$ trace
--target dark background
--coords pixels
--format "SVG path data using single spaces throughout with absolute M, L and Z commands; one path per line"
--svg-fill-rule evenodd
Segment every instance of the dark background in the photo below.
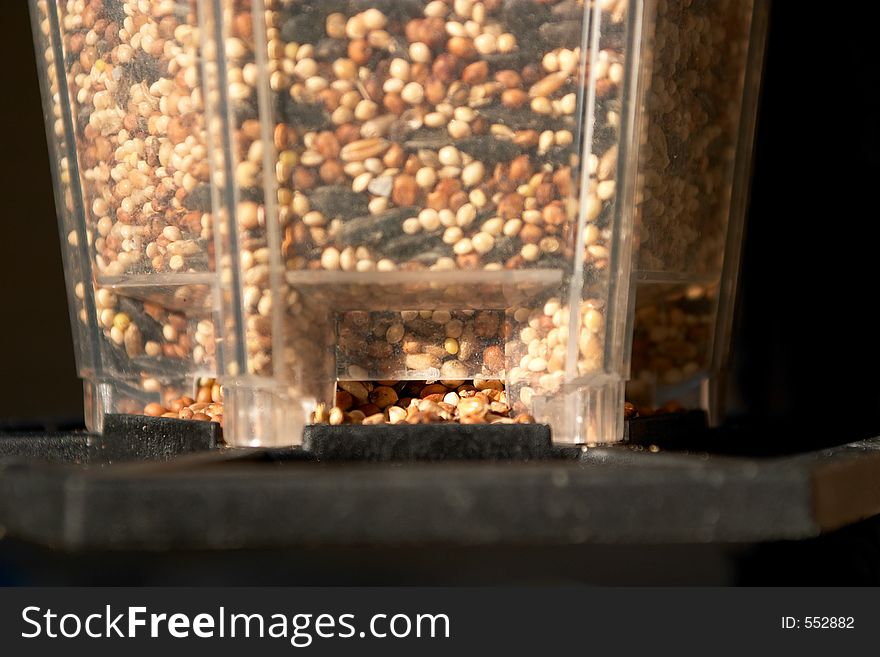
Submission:
M 880 68 L 875 50 L 878 10 L 873 3 L 860 3 L 858 10 L 818 11 L 818 3 L 778 1 L 773 8 L 755 156 L 754 188 L 748 219 L 739 310 L 733 348 L 738 412 L 763 423 L 786 428 L 777 435 L 780 440 L 828 439 L 836 442 L 880 433 L 880 341 L 875 321 L 879 272 L 877 191 L 880 154 Z M 76 377 L 30 28 L 26 0 L 0 3 L 0 61 L 4 62 L 4 91 L 0 103 L 4 139 L 0 168 L 3 232 L 0 238 L 2 376 L 0 380 L 0 418 L 38 419 L 75 417 L 81 414 L 81 388 Z

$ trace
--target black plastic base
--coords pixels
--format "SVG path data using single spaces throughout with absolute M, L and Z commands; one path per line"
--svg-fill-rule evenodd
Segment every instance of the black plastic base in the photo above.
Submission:
M 289 458 L 329 461 L 424 461 L 572 459 L 578 456 L 580 448 L 554 445 L 549 426 L 536 424 L 489 425 L 430 424 L 426 425 L 320 425 L 307 427 L 304 432 L 302 448 L 274 451 Z M 109 415 L 105 417 L 103 436 L 91 435 L 83 431 L 56 433 L 35 431 L 0 434 L 0 458 L 17 457 L 58 463 L 107 464 L 128 461 L 162 461 L 186 454 L 223 447 L 222 429 L 216 424 L 137 415 Z M 625 441 L 635 445 L 678 444 L 689 442 L 706 431 L 706 415 L 701 411 L 631 419 L 625 423 Z
M 0 434 L 0 458 L 14 458 L 64 464 L 108 464 L 129 461 L 165 461 L 185 454 L 213 449 L 223 445 L 222 430 L 218 424 L 206 422 L 200 422 L 132 415 L 106 415 L 104 422 L 104 435 L 94 435 L 82 430 L 59 433 L 32 431 Z
M 306 432 L 305 447 L 281 449 L 225 448 L 217 424 L 135 416 L 107 417 L 105 435 L 35 433 L 0 435 L 0 524 L 9 537 L 70 550 L 145 550 L 288 549 L 296 546 L 653 544 L 672 543 L 747 543 L 808 538 L 880 513 L 880 438 L 782 458 L 733 458 L 711 454 L 713 445 L 732 445 L 737 439 L 717 430 L 699 433 L 700 415 L 680 414 L 629 422 L 629 434 L 645 443 L 593 448 L 552 446 L 546 425 L 315 426 Z M 699 453 L 666 449 L 675 442 L 696 446 Z
M 303 449 L 319 461 L 412 461 L 507 460 L 522 461 L 561 458 L 576 458 L 580 451 L 576 448 L 553 447 L 550 428 L 540 424 L 485 425 L 427 424 L 417 425 L 384 426 L 380 425 L 338 426 L 308 426 L 303 437 Z

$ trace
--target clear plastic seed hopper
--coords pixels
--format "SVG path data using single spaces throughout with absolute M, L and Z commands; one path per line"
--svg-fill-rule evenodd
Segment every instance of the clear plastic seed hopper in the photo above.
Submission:
M 296 444 L 308 423 L 414 422 L 453 418 L 434 385 L 464 391 L 453 417 L 463 422 L 537 422 L 549 424 L 558 443 L 602 443 L 622 438 L 624 397 L 645 409 L 672 404 L 720 413 L 745 206 L 766 13 L 763 2 L 725 0 L 31 0 L 79 370 L 86 384 L 87 422 L 97 431 L 106 412 L 150 413 L 223 420 L 226 441 L 238 445 Z M 410 394 L 409 382 L 429 398 L 406 408 L 385 403 Z M 355 411 L 334 407 L 340 390 L 361 405 Z
M 215 373 L 213 244 L 209 171 L 200 78 L 199 37 L 195 2 L 128 0 L 31 0 L 32 20 L 44 101 L 78 370 L 84 381 L 87 426 L 100 431 L 105 412 L 141 413 L 150 406 L 164 408 L 181 396 L 198 397 L 199 383 L 209 391 Z
M 631 193 L 618 185 L 634 164 L 637 72 L 644 14 L 643 3 L 509 2 L 210 2 L 204 6 L 216 70 L 208 76 L 215 135 L 223 145 L 214 181 L 227 191 L 220 263 L 225 306 L 226 434 L 236 444 L 272 443 L 295 435 L 321 405 L 332 405 L 338 381 L 503 380 L 512 411 L 551 425 L 555 440 L 564 442 L 613 441 L 621 436 L 633 206 Z

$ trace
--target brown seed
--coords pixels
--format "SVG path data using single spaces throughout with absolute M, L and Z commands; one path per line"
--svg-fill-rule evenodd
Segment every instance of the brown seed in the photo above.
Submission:
M 327 88 L 319 92 L 318 96 L 327 111 L 331 113 L 339 107 L 341 95 L 339 91 L 331 88 Z
M 414 177 L 410 175 L 404 174 L 396 177 L 393 184 L 392 195 L 392 200 L 399 206 L 407 206 L 414 205 L 417 201 L 419 189 Z
M 367 417 L 381 412 L 379 408 L 374 404 L 368 403 L 360 406 L 356 409 L 361 412 Z
M 348 391 L 337 389 L 334 402 L 335 406 L 340 408 L 344 411 L 350 410 L 354 402 L 353 396 Z
M 413 176 L 418 172 L 422 165 L 416 155 L 411 155 L 407 160 L 404 167 L 404 173 Z
M 427 195 L 426 202 L 426 207 L 438 211 L 446 207 L 446 200 L 447 196 L 436 190 Z
M 441 384 L 431 384 L 426 386 L 421 390 L 420 397 L 425 399 L 428 395 L 439 394 L 445 395 L 448 391 L 446 387 Z
M 202 412 L 198 412 L 193 415 L 192 419 L 198 421 L 211 421 L 211 417 L 208 415 Z
M 471 123 L 471 130 L 474 135 L 481 135 L 485 134 L 489 131 L 491 124 L 485 117 L 481 116 L 477 116 Z
M 527 180 L 532 175 L 532 170 L 529 156 L 524 154 L 517 157 L 511 162 L 509 170 L 509 178 L 514 181 L 518 182 Z
M 491 402 L 495 401 L 499 402 L 506 403 L 506 399 L 504 391 L 500 389 L 490 388 L 485 388 L 480 391 Z
M 566 222 L 566 216 L 561 201 L 555 201 L 543 209 L 542 216 L 545 223 L 551 225 L 560 225 Z
M 476 50 L 472 40 L 465 37 L 451 37 L 447 43 L 447 48 L 450 53 L 461 59 L 470 59 L 476 55 Z
M 537 145 L 539 138 L 539 133 L 535 130 L 521 130 L 514 133 L 513 142 L 518 145 L 526 147 L 531 147 Z
M 474 252 L 466 254 L 460 254 L 456 256 L 456 262 L 459 269 L 464 270 L 472 271 L 481 267 L 482 263 L 479 253 Z
M 407 104 L 398 93 L 387 93 L 383 99 L 383 106 L 390 112 L 396 115 L 401 115 L 407 108 Z
M 326 159 L 333 159 L 338 157 L 340 153 L 340 145 L 338 139 L 334 133 L 330 131 L 322 131 L 317 134 L 314 140 L 313 148 Z
M 359 162 L 372 157 L 378 157 L 385 153 L 392 144 L 388 140 L 380 138 L 369 138 L 355 141 L 348 144 L 341 149 L 340 154 L 341 159 L 346 162 Z
M 358 65 L 363 65 L 367 63 L 372 55 L 372 49 L 369 44 L 365 39 L 354 39 L 349 43 L 348 50 L 348 56 L 352 61 Z
M 357 125 L 349 123 L 336 127 L 335 135 L 340 144 L 344 145 L 355 141 L 359 139 L 361 135 L 360 133 L 360 129 Z
M 456 57 L 449 53 L 442 53 L 437 56 L 432 65 L 432 72 L 435 77 L 441 81 L 447 84 L 455 80 L 457 76 L 457 72 L 459 63 Z
M 503 70 L 497 72 L 494 77 L 496 81 L 503 85 L 507 89 L 514 89 L 520 87 L 522 83 L 522 80 L 519 74 L 513 70 Z
M 211 396 L 211 388 L 199 388 L 197 395 L 196 400 L 198 404 L 204 404 L 206 405 L 212 403 Z
M 483 350 L 483 363 L 491 372 L 499 372 L 505 367 L 505 358 L 504 351 L 499 345 L 490 345 Z
M 290 142 L 288 135 L 288 128 L 283 124 L 277 124 L 273 133 L 273 141 L 276 149 L 280 151 L 286 150 Z
M 489 71 L 488 61 L 482 60 L 470 64 L 463 69 L 461 78 L 464 83 L 470 85 L 475 85 L 483 83 L 487 80 Z
M 400 145 L 395 143 L 388 150 L 383 157 L 383 163 L 386 167 L 393 168 L 398 168 L 402 167 L 406 159 L 406 153 Z
M 369 397 L 369 390 L 364 383 L 357 381 L 340 381 L 338 384 L 339 387 L 350 394 L 353 398 L 359 402 L 366 403 Z
M 519 237 L 521 241 L 527 244 L 537 244 L 543 236 L 544 232 L 540 227 L 533 224 L 524 224 L 520 230 Z
M 144 409 L 144 415 L 158 417 L 168 412 L 162 405 L 154 402 L 147 405 Z
M 552 179 L 557 188 L 558 194 L 562 197 L 566 197 L 570 195 L 572 191 L 572 184 L 571 167 L 562 167 L 553 173 Z
M 426 80 L 430 72 L 430 70 L 426 64 L 421 62 L 414 62 L 411 64 L 410 75 L 410 80 L 415 82 L 422 83 Z
M 435 17 L 414 19 L 405 26 L 405 34 L 407 39 L 410 43 L 421 42 L 432 48 L 439 46 L 446 38 L 445 21 L 441 18 Z
M 305 191 L 314 188 L 317 182 L 317 177 L 315 172 L 311 169 L 304 167 L 297 167 L 294 173 L 294 187 L 302 191 Z
M 431 103 L 435 105 L 441 103 L 446 97 L 447 90 L 446 86 L 442 80 L 436 77 L 432 77 L 427 80 L 424 88 L 425 98 Z
M 529 96 L 533 97 L 548 97 L 563 86 L 568 78 L 568 74 L 562 71 L 558 71 L 550 74 L 533 84 L 529 90 Z
M 528 99 L 528 95 L 523 90 L 514 88 L 515 89 L 507 89 L 502 92 L 501 99 L 503 105 L 512 108 L 518 108 L 524 105 Z
M 535 197 L 539 206 L 545 206 L 551 202 L 554 198 L 555 190 L 554 185 L 550 182 L 542 182 L 535 190 Z
M 509 193 L 504 196 L 498 206 L 498 214 L 503 218 L 507 219 L 521 216 L 524 208 L 524 199 L 519 193 Z
M 398 400 L 398 396 L 396 392 L 393 388 L 386 386 L 377 386 L 370 394 L 370 401 L 380 409 L 384 409 L 394 403 Z
M 452 211 L 456 212 L 464 205 L 468 202 L 469 198 L 467 193 L 463 191 L 457 191 L 450 196 L 448 200 L 448 206 Z
M 523 68 L 521 73 L 524 83 L 531 85 L 541 80 L 545 73 L 544 69 L 540 64 L 534 63 L 530 63 Z
M 324 161 L 319 169 L 319 175 L 322 181 L 327 184 L 342 182 L 345 176 L 343 165 L 336 159 Z
M 609 78 L 603 78 L 596 81 L 596 96 L 599 98 L 604 98 L 608 96 L 614 89 L 615 85 Z

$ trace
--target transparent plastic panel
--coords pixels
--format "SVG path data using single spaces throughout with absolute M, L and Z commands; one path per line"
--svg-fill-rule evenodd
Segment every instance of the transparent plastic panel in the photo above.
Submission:
M 609 0 L 599 2 L 526 0 L 331 0 L 324 2 L 214 0 L 204 10 L 212 136 L 225 146 L 215 160 L 215 181 L 229 184 L 219 244 L 224 282 L 237 288 L 226 294 L 226 382 L 240 390 L 235 399 L 260 399 L 263 410 L 230 409 L 236 423 L 230 440 L 243 444 L 298 440 L 301 427 L 318 407 L 332 404 L 338 380 L 378 377 L 397 381 L 446 377 L 459 380 L 499 377 L 506 383 L 513 407 L 529 410 L 550 407 L 550 397 L 560 394 L 584 422 L 571 424 L 554 409 L 534 419 L 552 422 L 556 439 L 575 442 L 619 440 L 618 406 L 624 348 L 620 326 L 626 322 L 631 218 L 616 201 L 632 110 L 625 90 L 636 82 L 627 50 L 638 41 L 643 3 Z M 593 386 L 614 394 L 590 395 Z M 597 423 L 597 413 L 613 419 Z
M 722 371 L 727 359 L 748 186 L 753 135 L 766 25 L 766 3 L 743 0 L 660 0 L 657 5 L 654 37 L 648 50 L 650 74 L 646 78 L 644 125 L 639 175 L 641 186 L 636 218 L 638 249 L 631 381 L 627 389 L 629 400 L 649 408 L 671 402 L 709 410 L 713 421 L 720 418 Z
M 82 203 L 79 186 L 70 182 L 78 180 L 77 165 L 68 136 L 70 129 L 67 123 L 69 115 L 61 110 L 66 104 L 67 87 L 58 81 L 63 79 L 63 59 L 59 59 L 60 46 L 58 42 L 57 15 L 48 0 L 31 2 L 31 20 L 45 119 L 49 154 L 53 178 L 55 202 L 59 231 L 63 241 L 61 252 L 63 260 L 77 371 L 81 377 L 93 376 L 99 367 L 96 363 L 97 337 L 93 328 L 95 303 L 88 262 L 87 239 L 78 218 L 81 214 Z
M 30 0 L 53 163 L 65 268 L 68 281 L 80 375 L 87 379 L 86 391 L 132 391 L 86 395 L 87 414 L 91 428 L 99 428 L 104 412 L 143 412 L 146 403 L 165 403 L 174 395 L 189 394 L 197 377 L 215 372 L 213 240 L 209 170 L 200 77 L 199 33 L 194 1 L 155 0 Z

